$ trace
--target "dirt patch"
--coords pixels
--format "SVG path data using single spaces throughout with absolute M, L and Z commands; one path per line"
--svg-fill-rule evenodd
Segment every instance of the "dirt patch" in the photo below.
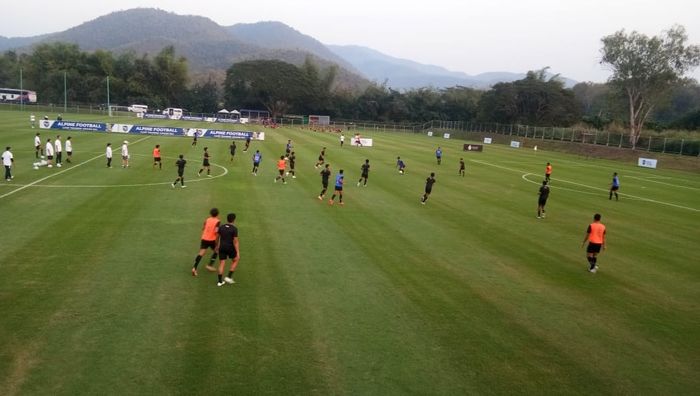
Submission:
M 33 344 L 18 346 L 15 349 L 14 358 L 9 370 L 9 374 L 0 384 L 0 390 L 4 396 L 12 396 L 20 394 L 22 386 L 27 379 L 31 371 L 40 361 L 38 357 L 39 345 L 35 343 Z

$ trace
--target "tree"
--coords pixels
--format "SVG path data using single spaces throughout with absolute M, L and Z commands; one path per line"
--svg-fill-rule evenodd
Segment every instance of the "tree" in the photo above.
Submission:
M 700 46 L 686 44 L 688 38 L 684 27 L 676 25 L 659 36 L 649 37 L 635 31 L 628 34 L 623 30 L 602 38 L 601 63 L 609 67 L 613 73 L 609 80 L 612 86 L 625 94 L 627 98 L 630 134 L 630 143 L 635 147 L 644 125 L 657 103 L 675 87 L 685 82 L 682 76 L 700 64 Z

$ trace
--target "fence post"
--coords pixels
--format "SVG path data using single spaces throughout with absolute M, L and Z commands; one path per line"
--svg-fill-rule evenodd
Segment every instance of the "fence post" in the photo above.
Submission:
M 679 154 L 681 154 L 682 156 L 684 144 L 684 139 L 681 139 L 681 144 Z
M 652 139 L 653 139 L 653 136 L 650 136 L 649 141 L 648 147 L 647 151 L 650 152 Z
M 662 153 L 665 153 L 665 151 L 667 139 L 668 138 L 664 137 L 663 147 L 662 149 Z
M 620 134 L 619 145 L 618 147 L 621 148 L 622 146 L 622 141 L 624 137 L 624 134 Z

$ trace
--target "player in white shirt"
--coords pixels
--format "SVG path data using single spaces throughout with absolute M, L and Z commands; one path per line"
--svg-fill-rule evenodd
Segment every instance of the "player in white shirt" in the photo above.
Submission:
M 340 138 L 340 146 L 343 147 L 345 138 L 343 133 L 341 133 Z
M 35 128 L 36 118 L 34 114 L 32 113 L 30 116 L 30 120 L 31 128 Z
M 54 142 L 56 161 L 56 166 L 61 168 L 62 164 L 62 144 L 60 139 L 60 135 L 57 135 L 57 136 Z
M 39 158 L 41 154 L 41 158 L 45 157 L 44 156 L 42 144 L 40 136 L 41 135 L 37 132 L 34 138 L 35 154 L 35 158 Z
M 50 138 L 47 138 L 47 141 L 45 147 L 45 151 L 47 159 L 47 167 L 51 168 L 53 165 L 52 166 L 54 155 L 54 147 L 52 143 Z
M 11 147 L 7 146 L 5 151 L 3 152 L 2 157 L 2 161 L 5 168 L 5 177 L 6 181 L 12 181 L 10 180 L 14 178 L 11 174 L 11 169 L 14 161 L 12 153 L 10 151 Z
M 109 168 L 113 167 L 111 165 L 113 155 L 111 145 L 111 143 L 107 143 L 106 149 L 107 167 Z
M 125 140 L 122 145 L 121 148 L 122 163 L 122 167 L 125 168 L 129 166 L 129 162 L 128 141 Z
M 67 152 L 67 157 L 66 161 L 69 163 L 71 163 L 72 153 L 73 150 L 72 145 L 71 136 L 68 136 L 65 142 L 66 154 Z

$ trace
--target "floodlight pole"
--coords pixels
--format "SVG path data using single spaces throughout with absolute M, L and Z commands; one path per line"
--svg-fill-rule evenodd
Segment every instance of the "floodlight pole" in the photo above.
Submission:
M 67 73 L 68 72 L 64 71 L 64 113 L 67 113 Z
M 107 97 L 108 115 L 110 117 L 112 117 L 112 112 L 110 102 L 110 92 L 109 77 L 108 75 L 106 79 L 107 91 Z

